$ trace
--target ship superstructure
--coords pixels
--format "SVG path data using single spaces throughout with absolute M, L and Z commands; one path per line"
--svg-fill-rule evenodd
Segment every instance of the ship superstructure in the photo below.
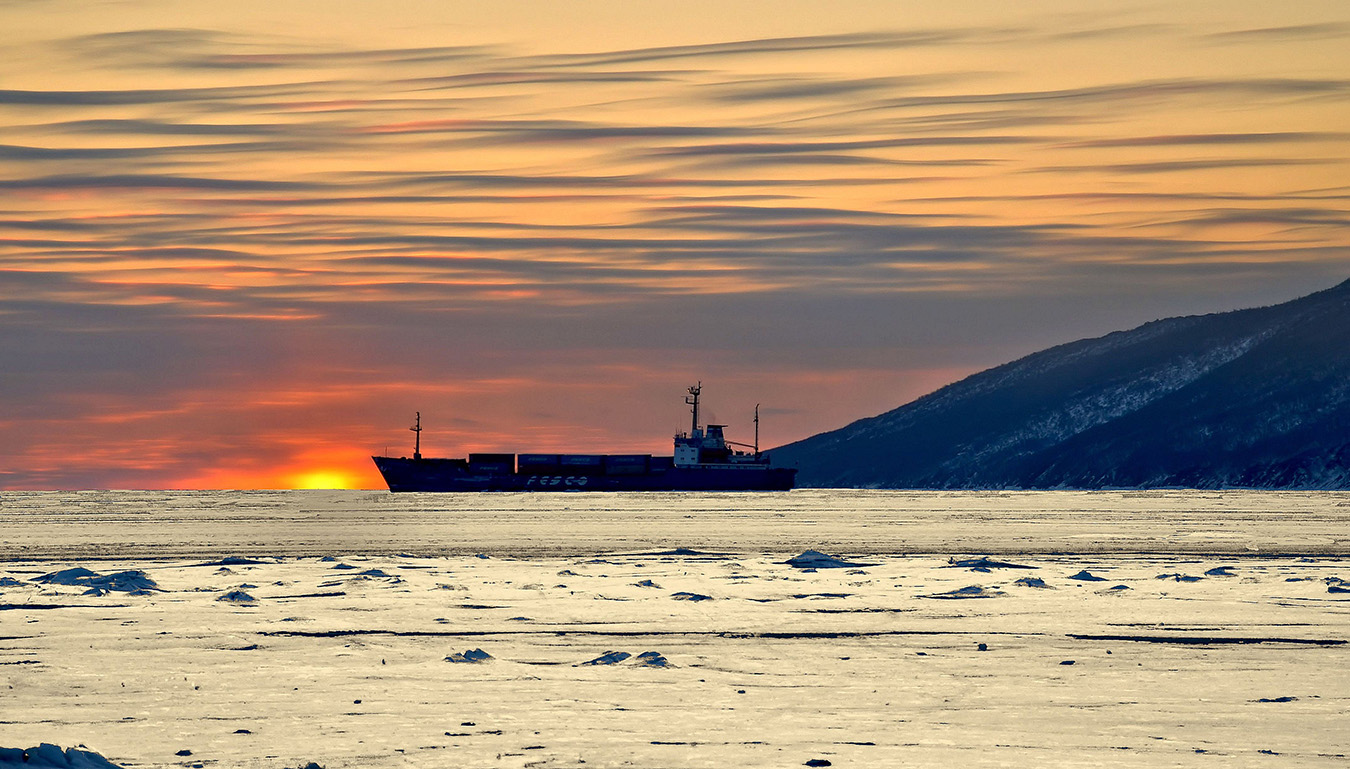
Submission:
M 392 492 L 515 491 L 553 491 L 576 490 L 605 491 L 760 490 L 785 490 L 793 488 L 796 469 L 771 467 L 769 457 L 758 450 L 758 405 L 755 411 L 755 444 L 749 445 L 725 440 L 724 425 L 699 426 L 700 383 L 687 389 L 686 403 L 692 407 L 691 431 L 675 434 L 673 456 L 638 454 L 471 453 L 464 459 L 424 458 L 420 450 L 420 411 L 412 429 L 416 436 L 413 457 L 376 456 L 372 458 Z

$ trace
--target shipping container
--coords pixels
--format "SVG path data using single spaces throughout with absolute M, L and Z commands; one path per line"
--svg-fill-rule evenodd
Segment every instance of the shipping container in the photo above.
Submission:
M 647 473 L 651 455 L 607 455 L 604 459 L 605 472 L 609 475 L 638 475 Z
M 471 464 L 480 463 L 510 463 L 514 464 L 516 455 L 508 453 L 470 453 L 467 458 Z
M 517 458 L 517 464 L 524 472 L 524 468 L 544 466 L 545 467 L 555 467 L 559 465 L 559 455 L 555 454 L 520 454 Z
M 506 474 L 511 474 L 515 472 L 515 454 L 488 453 L 472 453 L 468 455 L 470 470 L 477 473 Z
M 604 455 L 578 455 L 564 454 L 559 456 L 559 464 L 565 467 L 588 468 L 598 468 L 603 466 Z

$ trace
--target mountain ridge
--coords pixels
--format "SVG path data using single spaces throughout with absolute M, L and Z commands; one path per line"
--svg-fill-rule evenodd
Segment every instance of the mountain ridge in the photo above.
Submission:
M 1350 281 L 1282 304 L 1217 313 L 1160 319 L 1131 329 L 1058 345 L 972 375 L 891 411 L 772 450 L 775 464 L 799 467 L 799 485 L 898 488 L 1042 488 L 1165 487 L 1350 488 L 1350 285 Z

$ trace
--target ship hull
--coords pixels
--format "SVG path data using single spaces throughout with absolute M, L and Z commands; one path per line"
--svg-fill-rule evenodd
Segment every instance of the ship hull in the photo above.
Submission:
M 413 459 L 376 456 L 373 460 L 392 492 L 511 492 L 532 491 L 549 492 L 572 491 L 781 491 L 793 488 L 796 470 L 791 468 L 775 468 L 762 465 L 749 466 L 656 468 L 640 473 L 616 475 L 582 472 L 483 472 L 465 468 L 464 464 L 455 460 L 428 458 Z

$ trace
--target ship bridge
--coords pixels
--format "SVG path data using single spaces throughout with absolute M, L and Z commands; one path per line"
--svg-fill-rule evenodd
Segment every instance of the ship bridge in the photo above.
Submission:
M 710 424 L 703 428 L 699 427 L 699 397 L 701 393 L 701 383 L 689 388 L 686 403 L 691 406 L 692 414 L 691 430 L 687 433 L 675 434 L 673 464 L 677 467 L 744 467 L 748 465 L 767 465 L 758 452 L 758 407 L 756 407 L 756 443 L 753 454 L 733 449 L 733 444 L 725 439 L 724 432 L 725 424 Z

